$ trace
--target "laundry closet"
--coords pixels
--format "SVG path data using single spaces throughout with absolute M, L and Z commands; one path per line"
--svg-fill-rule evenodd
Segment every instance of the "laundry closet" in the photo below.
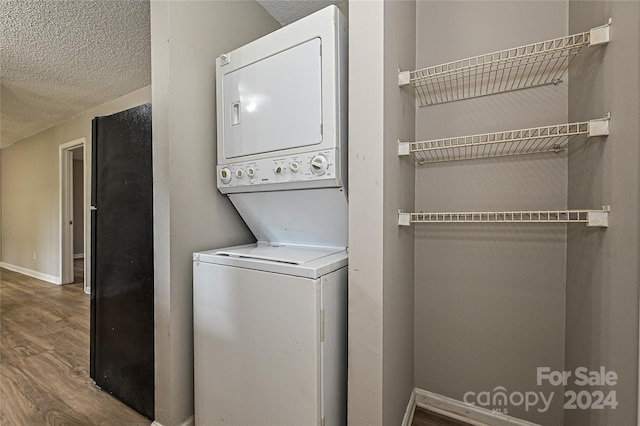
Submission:
M 388 425 L 406 406 L 413 387 L 459 401 L 498 389 L 506 394 L 532 392 L 554 395 L 547 405 L 527 406 L 523 403 L 486 404 L 495 413 L 546 425 L 636 425 L 638 385 L 638 267 L 640 232 L 636 213 L 640 196 L 639 162 L 638 23 L 640 12 L 637 2 L 512 2 L 421 1 L 374 4 L 350 3 L 350 209 L 349 372 L 350 422 L 355 425 L 381 418 Z M 563 46 L 582 43 L 576 33 L 588 39 L 578 54 L 569 46 L 568 70 L 546 81 L 536 76 L 554 71 L 553 56 L 541 56 L 549 68 L 529 67 L 522 86 L 512 86 L 515 75 L 494 79 L 505 57 L 496 57 L 495 67 L 474 79 L 462 74 L 434 78 L 431 95 L 411 86 L 403 73 L 445 64 L 435 74 L 455 68 L 458 60 L 552 40 Z M 616 384 L 585 387 L 570 379 L 565 386 L 545 380 L 538 384 L 539 369 L 575 373 L 578 368 L 596 371 L 603 367 L 619 376 Z M 432 141 L 421 148 L 464 142 L 467 135 L 497 140 L 516 139 L 517 143 L 449 150 L 410 152 L 406 142 Z M 584 390 L 616 395 L 616 403 L 600 408 L 572 406 L 567 396 Z M 525 132 L 553 132 L 541 142 L 521 142 Z M 373 414 L 362 409 L 373 397 L 382 409 Z M 593 43 L 603 32 L 606 26 L 611 41 Z M 439 98 L 446 91 L 456 92 L 455 99 Z M 461 161 L 447 161 L 446 155 L 468 157 Z M 468 84 L 486 87 L 475 94 Z

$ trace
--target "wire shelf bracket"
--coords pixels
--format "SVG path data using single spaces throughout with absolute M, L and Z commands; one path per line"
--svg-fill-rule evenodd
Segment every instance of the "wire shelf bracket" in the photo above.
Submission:
M 423 212 L 411 213 L 398 210 L 398 226 L 405 226 L 418 223 L 585 223 L 587 227 L 609 227 L 608 218 L 611 206 L 606 205 L 600 210 L 543 210 L 509 211 L 463 212 L 447 212 L 427 213 Z
M 497 132 L 440 139 L 411 142 L 404 142 L 398 141 L 398 156 L 411 156 L 419 164 L 496 157 L 541 153 L 546 152 L 558 152 L 565 149 L 574 136 L 585 135 L 589 137 L 599 137 L 609 135 L 611 114 L 607 113 L 604 118 L 587 121 Z
M 585 32 L 468 58 L 412 71 L 399 71 L 398 82 L 399 86 L 412 86 L 416 91 L 420 106 L 427 106 L 550 84 L 557 84 L 561 81 L 572 59 L 587 47 L 606 44 L 610 41 L 611 18 L 608 23 Z

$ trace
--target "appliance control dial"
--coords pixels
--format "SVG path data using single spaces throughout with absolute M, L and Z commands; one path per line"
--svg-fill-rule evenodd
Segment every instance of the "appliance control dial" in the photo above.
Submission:
M 223 183 L 228 184 L 231 180 L 232 176 L 231 171 L 229 168 L 226 167 L 220 170 L 220 178 Z
M 295 161 L 292 161 L 289 165 L 290 170 L 295 173 L 298 172 L 299 168 L 299 163 Z
M 246 172 L 249 177 L 254 177 L 255 173 L 255 169 L 251 167 L 247 168 Z
M 329 165 L 328 160 L 326 156 L 322 154 L 317 154 L 312 158 L 310 163 L 311 167 L 311 171 L 316 175 L 322 175 L 326 172 Z
M 277 166 L 274 168 L 274 172 L 277 176 L 278 175 L 282 174 L 283 170 L 283 167 L 281 166 Z
M 238 178 L 242 178 L 244 174 L 243 170 L 242 169 L 238 169 L 237 171 L 236 169 L 236 175 Z

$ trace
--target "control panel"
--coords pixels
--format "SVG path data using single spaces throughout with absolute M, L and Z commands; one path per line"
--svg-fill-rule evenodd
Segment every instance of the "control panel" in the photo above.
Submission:
M 321 151 L 304 153 L 256 160 L 222 165 L 217 165 L 217 181 L 218 187 L 222 193 L 241 192 L 251 192 L 265 190 L 270 190 L 272 185 L 277 185 L 276 189 L 285 189 L 339 186 L 341 185 L 337 161 L 337 150 L 331 149 Z

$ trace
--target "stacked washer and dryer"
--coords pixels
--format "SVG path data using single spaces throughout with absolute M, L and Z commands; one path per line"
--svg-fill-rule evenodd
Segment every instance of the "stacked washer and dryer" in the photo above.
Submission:
M 195 425 L 345 425 L 346 419 L 348 211 L 347 192 L 347 33 L 345 17 L 333 5 L 216 59 L 217 114 L 217 187 L 227 195 L 256 238 L 258 243 L 194 253 Z

